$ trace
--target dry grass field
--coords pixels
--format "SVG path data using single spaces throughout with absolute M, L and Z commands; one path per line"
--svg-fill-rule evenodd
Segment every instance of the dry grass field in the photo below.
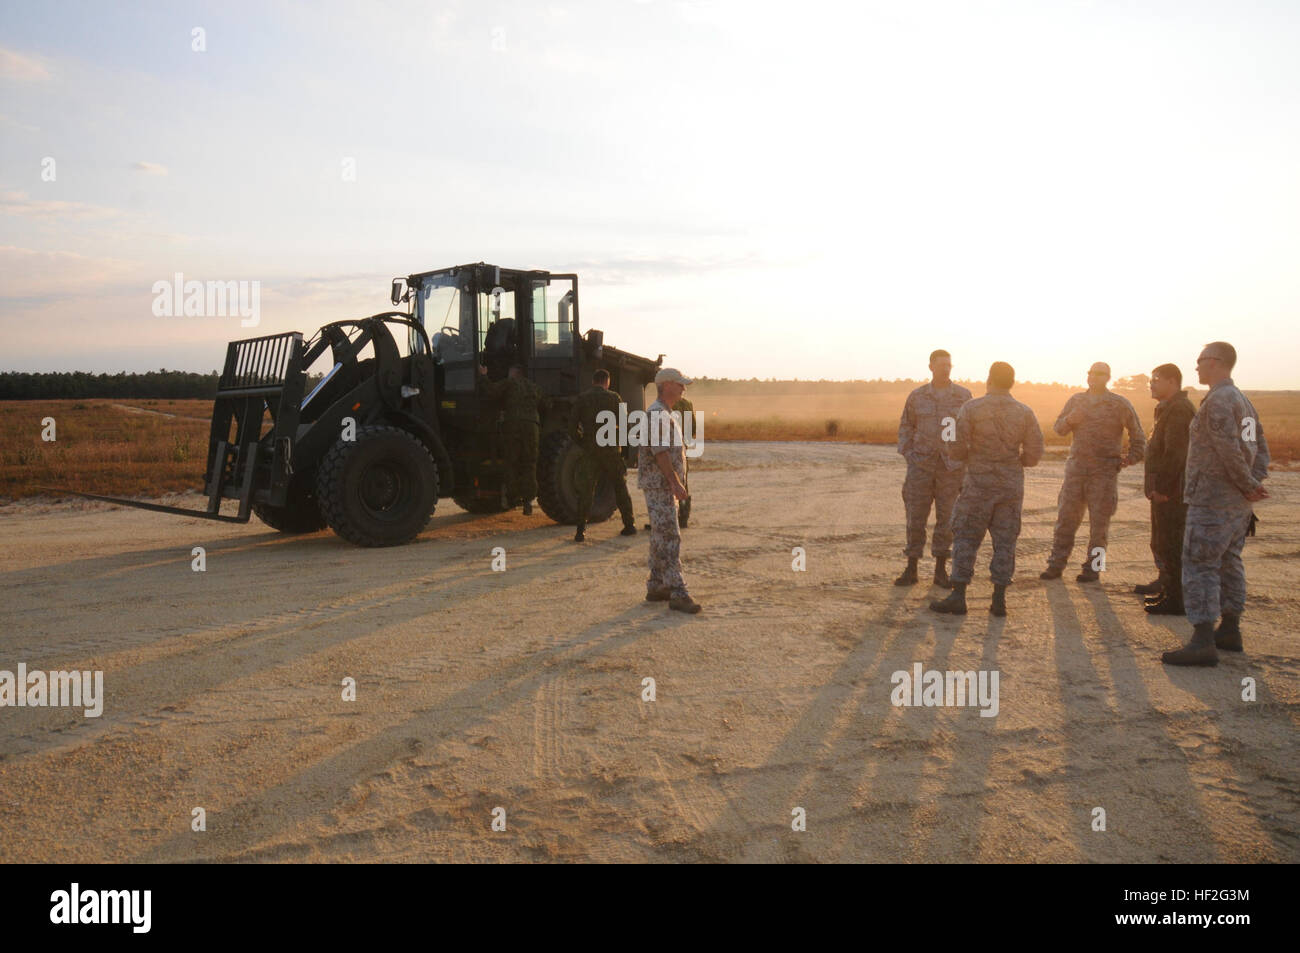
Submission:
M 20 498 L 47 494 L 41 487 L 114 495 L 153 495 L 201 488 L 206 459 L 212 400 L 171 400 L 119 402 L 104 399 L 0 401 L 0 498 Z M 43 420 L 54 418 L 56 440 L 42 440 Z
M 904 399 L 917 382 L 755 382 L 699 381 L 688 390 L 697 411 L 704 414 L 704 438 L 716 440 L 810 440 L 881 444 L 894 444 Z M 1263 420 L 1274 462 L 1290 462 L 1300 457 L 1300 391 L 1247 391 Z M 1051 427 L 1067 398 L 1083 387 L 1021 383 L 1012 394 L 1036 412 L 1049 447 L 1068 447 L 1069 438 L 1056 435 Z M 1151 431 L 1155 403 L 1146 389 L 1119 391 L 1133 403 L 1146 430 Z M 963 381 L 976 397 L 985 393 L 983 383 Z M 1191 389 L 1188 396 L 1198 405 L 1206 390 Z
M 0 401 L 0 500 L 49 495 L 43 487 L 116 495 L 153 495 L 201 488 L 212 404 L 211 400 L 87 400 Z M 893 445 L 903 401 L 916 382 L 757 382 L 704 380 L 690 387 L 690 396 L 704 419 L 703 436 L 706 441 L 825 441 Z M 1275 463 L 1288 463 L 1300 458 L 1300 391 L 1249 392 L 1264 423 Z M 1014 394 L 1036 411 L 1050 447 L 1064 448 L 1070 442 L 1051 431 L 1051 425 L 1074 388 L 1058 385 L 1020 384 Z M 1145 392 L 1125 391 L 1149 431 L 1154 403 Z M 57 441 L 42 441 L 42 419 L 55 418 Z M 976 397 L 983 393 L 983 384 L 967 383 Z M 1198 403 L 1203 390 L 1190 395 Z

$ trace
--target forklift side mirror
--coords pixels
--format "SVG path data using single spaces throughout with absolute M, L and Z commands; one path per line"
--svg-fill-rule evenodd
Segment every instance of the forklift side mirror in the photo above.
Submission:
M 391 297 L 391 303 L 396 306 L 406 299 L 405 287 L 405 283 L 404 279 L 394 279 L 392 282 Z

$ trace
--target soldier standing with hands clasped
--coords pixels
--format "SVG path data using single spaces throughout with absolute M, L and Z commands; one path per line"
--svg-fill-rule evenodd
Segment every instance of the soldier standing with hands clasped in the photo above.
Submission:
M 973 574 L 975 555 L 987 531 L 991 535 L 993 551 L 989 570 L 995 588 L 989 612 L 995 616 L 1006 616 L 1005 589 L 1013 580 L 1024 492 L 1024 468 L 1036 466 L 1044 451 L 1043 435 L 1032 410 L 1009 394 L 1014 382 L 1014 369 L 1006 362 L 994 362 L 989 370 L 987 394 L 965 404 L 957 415 L 955 440 L 950 450 L 953 459 L 966 462 L 966 475 L 952 516 L 953 550 L 952 591 L 945 600 L 930 602 L 930 609 L 939 613 L 966 614 L 965 590 Z
M 1206 345 L 1197 361 L 1198 381 L 1211 387 L 1190 424 L 1183 497 L 1188 505 L 1182 559 L 1182 585 L 1187 617 L 1195 629 L 1187 646 L 1161 655 L 1165 664 L 1185 666 L 1214 666 L 1218 662 L 1217 650 L 1243 651 L 1240 619 L 1246 600 L 1246 579 L 1241 554 L 1254 521 L 1252 504 L 1269 497 L 1261 482 L 1266 478 L 1270 454 L 1258 416 L 1250 400 L 1235 386 L 1231 376 L 1237 357 L 1234 347 L 1223 341 Z M 1216 630 L 1214 619 L 1222 617 Z
M 962 485 L 963 466 L 950 456 L 949 449 L 959 409 L 973 397 L 969 390 L 951 381 L 952 359 L 946 350 L 935 350 L 930 356 L 931 382 L 915 389 L 908 396 L 900 422 L 898 434 L 898 452 L 907 460 L 907 470 L 902 492 L 906 515 L 906 569 L 895 581 L 895 585 L 911 585 L 918 582 L 918 562 L 924 552 L 927 520 L 933 503 L 936 518 L 931 550 L 935 560 L 934 583 L 947 589 L 950 585 L 945 565 L 950 555 L 952 543 L 951 514 Z M 944 440 L 945 430 L 949 431 L 949 440 Z
M 1147 444 L 1144 469 L 1144 491 L 1151 504 L 1151 547 L 1160 577 L 1151 584 L 1136 587 L 1135 591 L 1153 595 L 1145 610 L 1153 614 L 1184 614 L 1181 578 L 1181 558 L 1187 506 L 1183 501 L 1182 488 L 1188 445 L 1188 429 L 1196 410 L 1181 387 L 1182 373 L 1175 364 L 1165 364 L 1153 369 L 1150 381 L 1151 396 L 1157 400 L 1153 431 Z
M 1104 558 L 1109 522 L 1118 505 L 1118 474 L 1123 468 L 1144 459 L 1146 437 L 1135 410 L 1127 399 L 1106 389 L 1111 374 L 1109 365 L 1097 361 L 1088 372 L 1088 390 L 1070 397 L 1054 425 L 1055 432 L 1062 435 L 1073 433 L 1063 484 L 1058 497 L 1058 517 L 1047 567 L 1039 576 L 1043 579 L 1059 579 L 1069 558 L 1086 507 L 1089 519 L 1089 541 L 1078 582 L 1094 582 L 1100 577 L 1092 562 L 1099 554 Z M 1121 441 L 1125 428 L 1129 435 L 1128 455 L 1121 455 Z

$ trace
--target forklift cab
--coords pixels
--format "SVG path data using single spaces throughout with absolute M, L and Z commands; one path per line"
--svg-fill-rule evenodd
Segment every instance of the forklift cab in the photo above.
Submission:
M 579 339 L 577 275 L 535 271 L 519 271 L 481 263 L 414 275 L 394 281 L 394 300 L 408 302 L 413 319 L 428 331 L 443 381 L 445 395 L 473 395 L 480 363 L 487 368 L 489 381 L 502 379 L 513 362 L 523 365 L 527 373 L 548 395 L 569 395 L 578 393 L 583 354 Z M 412 348 L 421 347 L 413 334 Z

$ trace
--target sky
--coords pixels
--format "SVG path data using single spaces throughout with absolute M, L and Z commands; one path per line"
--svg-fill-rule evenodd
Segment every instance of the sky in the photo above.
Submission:
M 820 379 L 923 378 L 931 349 L 951 350 L 956 378 L 983 379 L 992 360 L 1011 361 L 1020 379 L 1083 384 L 1088 365 L 1104 359 L 1118 378 L 1172 360 L 1190 377 L 1201 344 L 1223 338 L 1238 348 L 1237 382 L 1249 388 L 1300 388 L 1300 59 L 1300 3 L 1287 2 L 731 2 L 167 3 L 71 3 L 54 0 L 0 6 L 0 370 L 214 370 L 228 341 L 387 310 L 391 277 L 473 261 L 580 273 L 583 327 L 603 329 L 606 342 L 704 377 Z M 153 287 L 179 273 L 189 280 L 260 282 L 260 325 L 250 330 L 235 316 L 157 316 Z

